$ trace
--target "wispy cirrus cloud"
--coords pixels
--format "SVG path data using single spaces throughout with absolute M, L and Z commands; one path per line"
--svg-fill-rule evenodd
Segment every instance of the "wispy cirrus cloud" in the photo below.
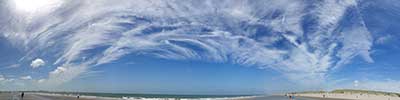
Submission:
M 369 62 L 373 62 L 369 51 L 372 45 L 372 39 L 360 15 L 347 16 L 349 11 L 358 12 L 356 0 L 336 1 L 329 0 L 317 1 L 277 0 L 253 1 L 242 0 L 232 1 L 216 1 L 212 0 L 200 1 L 150 0 L 137 0 L 133 1 L 129 0 L 119 0 L 115 1 L 101 0 L 94 2 L 87 0 L 80 1 L 66 1 L 56 10 L 45 15 L 28 16 L 31 18 L 18 16 L 11 12 L 3 11 L 5 20 L 0 18 L 0 22 L 6 22 L 1 30 L 2 36 L 8 38 L 13 43 L 28 52 L 26 56 L 33 58 L 39 54 L 49 56 L 57 60 L 53 62 L 53 66 L 58 66 L 49 75 L 45 82 L 59 84 L 71 80 L 88 71 L 92 67 L 114 61 L 128 54 L 136 54 L 145 55 L 168 59 L 184 60 L 189 59 L 204 60 L 222 62 L 231 62 L 248 66 L 258 66 L 258 68 L 269 68 L 280 72 L 291 80 L 295 80 L 305 84 L 311 82 L 317 84 L 323 83 L 327 73 L 351 61 L 353 57 L 360 56 Z M 96 52 L 90 51 L 96 48 Z

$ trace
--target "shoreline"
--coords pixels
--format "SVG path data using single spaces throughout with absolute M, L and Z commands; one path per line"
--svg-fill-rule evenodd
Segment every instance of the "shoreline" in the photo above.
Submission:
M 395 96 L 378 94 L 348 93 L 294 93 L 288 95 L 293 95 L 301 100 L 400 100 L 400 96 Z M 258 98 L 263 98 L 271 96 L 276 96 L 287 97 L 287 96 L 280 94 L 275 94 L 273 95 L 268 95 L 270 96 L 263 95 L 253 96 L 249 96 L 227 97 L 219 97 L 185 98 L 181 98 L 177 97 L 177 98 L 156 97 L 152 98 L 128 96 L 120 97 L 113 97 L 97 96 L 83 95 L 79 95 L 79 100 L 177 100 L 175 99 L 184 100 L 261 100 Z M 78 100 L 76 99 L 78 95 L 70 94 L 47 93 L 37 93 L 25 92 L 26 96 L 27 100 Z M 0 93 L 0 98 L 1 100 L 6 99 L 4 100 L 9 100 L 4 98 L 17 98 L 21 95 L 20 94 L 19 92 L 12 92 L 10 93 Z M 10 100 L 14 100 L 15 99 L 10 99 Z
M 174 98 L 156 97 L 152 98 L 140 97 L 128 97 L 130 96 L 122 97 L 113 97 L 97 96 L 83 95 L 79 95 L 79 96 L 79 100 L 178 100 L 176 99 L 183 100 L 241 100 L 255 98 L 260 96 L 248 96 L 228 97 L 216 97 L 194 98 Z M 48 93 L 39 93 L 41 92 L 35 93 L 29 92 L 25 92 L 26 97 L 25 95 L 24 100 L 25 98 L 28 100 L 77 100 L 77 97 L 78 95 L 72 94 L 68 94 Z M 13 100 L 20 97 L 20 92 L 11 92 L 9 93 L 0 93 L 0 100 L 4 100 L 2 99 L 9 100 Z

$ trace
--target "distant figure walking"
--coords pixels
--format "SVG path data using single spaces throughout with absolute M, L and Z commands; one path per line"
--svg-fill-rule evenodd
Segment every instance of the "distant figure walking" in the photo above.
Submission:
M 289 95 L 289 99 L 291 100 L 295 100 L 295 96 L 293 95 Z
M 21 95 L 21 99 L 25 98 L 24 97 L 24 92 L 22 92 Z
M 79 97 L 81 96 L 77 95 L 77 99 L 81 98 Z

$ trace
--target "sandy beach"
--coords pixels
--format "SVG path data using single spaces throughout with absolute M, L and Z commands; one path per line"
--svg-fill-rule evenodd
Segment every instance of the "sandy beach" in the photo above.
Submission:
M 396 96 L 383 95 L 379 94 L 367 94 L 351 93 L 353 94 L 347 93 L 307 93 L 301 94 L 303 93 L 297 93 L 299 94 L 295 94 L 295 99 L 293 100 L 400 100 L 400 97 Z M 290 100 L 289 97 L 287 97 L 283 95 L 274 95 L 270 96 L 260 97 L 247 98 L 243 98 L 233 99 L 234 100 Z
M 117 99 L 108 98 L 94 97 L 84 97 L 86 96 L 81 97 L 78 99 L 74 96 L 67 96 L 59 95 L 45 94 L 29 93 L 25 93 L 25 95 L 23 99 L 20 98 L 20 94 L 18 93 L 0 93 L 0 100 L 119 100 Z
M 275 96 L 269 96 L 259 97 L 245 98 L 229 99 L 225 99 L 228 100 L 290 100 L 289 97 L 288 97 L 281 95 L 277 95 Z M 300 97 L 297 97 L 293 100 L 351 100 L 349 99 L 344 99 L 332 98 L 328 98 L 312 97 L 304 97 L 298 96 Z
M 46 93 L 25 93 L 25 95 L 24 99 L 20 99 L 20 93 L 14 92 L 16 93 L 0 93 L 0 100 L 154 100 L 160 100 L 160 98 L 156 99 L 130 98 L 108 98 L 104 97 L 86 96 L 82 96 L 81 95 L 79 99 L 76 98 L 76 96 L 70 95 L 50 94 Z M 352 94 L 330 93 L 307 93 L 301 94 L 295 94 L 296 97 L 295 100 L 400 100 L 400 97 L 384 95 L 366 94 L 355 94 L 357 93 Z M 289 100 L 289 98 L 282 95 L 278 95 L 276 96 L 260 96 L 248 97 L 226 98 L 213 98 L 216 100 Z M 172 99 L 161 99 L 164 100 L 174 100 Z M 213 100 L 212 98 L 208 98 L 207 100 Z
M 114 98 L 105 97 L 87 96 L 81 96 L 79 97 L 81 98 L 77 99 L 76 95 L 64 95 L 60 94 L 42 93 L 25 93 L 25 95 L 23 99 L 20 98 L 20 93 L 18 92 L 15 92 L 11 93 L 0 93 L 0 100 L 254 100 L 251 98 L 257 97 L 255 96 L 237 97 L 216 98 L 203 98 L 189 99 L 185 99 L 167 98 L 140 98 L 132 97 Z
M 325 100 L 329 99 L 346 100 L 400 100 L 400 97 L 391 96 L 383 95 L 366 94 L 348 94 L 332 93 L 328 93 L 324 94 L 296 94 L 296 96 L 302 97 L 306 97 L 311 98 Z M 325 99 L 324 97 L 325 94 Z

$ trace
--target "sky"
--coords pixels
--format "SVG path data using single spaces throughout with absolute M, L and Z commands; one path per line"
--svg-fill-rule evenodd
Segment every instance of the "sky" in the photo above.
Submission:
M 400 26 L 400 2 L 392 0 L 242 0 L 66 0 L 1 0 L 0 5 L 0 91 L 29 90 L 72 91 L 130 93 L 192 94 L 266 94 L 293 91 L 316 90 L 329 90 L 347 88 L 400 92 L 400 69 L 398 60 L 400 48 Z

